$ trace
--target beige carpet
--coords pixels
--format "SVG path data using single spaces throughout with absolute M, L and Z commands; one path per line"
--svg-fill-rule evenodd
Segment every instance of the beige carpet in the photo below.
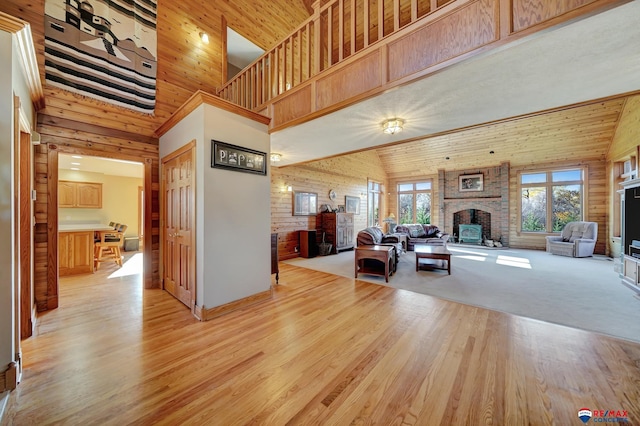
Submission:
M 613 259 L 602 256 L 578 259 L 552 255 L 542 251 L 507 249 L 497 250 L 459 246 L 450 244 L 449 249 L 452 253 L 452 276 L 447 275 L 446 270 L 415 272 L 415 255 L 412 251 L 402 255 L 396 272 L 386 284 L 383 277 L 360 273 L 358 279 L 433 296 L 453 301 L 609 335 L 640 342 L 640 298 L 630 289 L 622 285 L 617 272 L 613 272 Z M 310 259 L 298 258 L 284 261 L 288 264 L 354 278 L 354 251 L 348 251 L 335 255 L 318 257 Z

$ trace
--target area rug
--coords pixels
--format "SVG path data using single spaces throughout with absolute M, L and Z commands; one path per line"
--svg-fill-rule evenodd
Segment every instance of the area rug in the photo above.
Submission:
M 630 289 L 622 285 L 611 258 L 603 256 L 596 256 L 588 258 L 574 258 L 552 255 L 543 251 L 511 249 L 495 250 L 449 245 L 449 249 L 452 253 L 452 275 L 448 275 L 446 270 L 415 271 L 415 255 L 412 251 L 402 255 L 398 264 L 397 272 L 385 283 L 384 277 L 360 273 L 357 279 L 432 296 L 452 301 L 517 315 L 640 342 L 640 298 Z M 354 278 L 354 251 L 347 251 L 336 255 L 322 256 L 309 259 L 299 258 L 284 261 L 290 264 L 346 277 Z

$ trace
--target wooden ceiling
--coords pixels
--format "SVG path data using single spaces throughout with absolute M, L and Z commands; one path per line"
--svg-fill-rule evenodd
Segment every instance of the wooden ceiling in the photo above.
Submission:
M 223 20 L 232 28 L 261 47 L 270 48 L 287 35 L 301 22 L 309 17 L 310 0 L 273 0 L 266 2 L 244 0 L 212 2 L 205 0 L 186 0 L 179 2 L 159 0 L 157 25 L 158 45 L 157 107 L 154 116 L 144 115 L 71 94 L 62 90 L 45 86 L 45 109 L 39 113 L 52 117 L 75 121 L 139 135 L 146 140 L 154 136 L 157 129 L 198 89 L 213 94 L 222 83 L 222 47 Z M 476 127 L 452 133 L 376 149 L 390 178 L 419 175 L 434 173 L 440 168 L 472 169 L 476 167 L 499 164 L 505 161 L 518 165 L 604 158 L 615 131 L 615 127 L 624 106 L 624 97 L 557 111 L 538 114 L 505 122 Z M 40 71 L 44 83 L 44 0 L 25 2 L 21 0 L 3 0 L 0 4 L 1 11 L 30 22 L 38 57 Z M 209 32 L 211 42 L 203 46 L 198 36 L 201 31 Z
M 507 161 L 513 166 L 522 166 L 557 163 L 571 161 L 604 160 L 616 130 L 616 127 L 626 102 L 626 96 L 614 99 L 550 112 L 541 113 L 497 123 L 485 125 L 419 140 L 397 144 L 376 149 L 390 179 L 437 173 L 438 169 L 452 170 L 465 170 L 496 165 Z
M 157 11 L 158 71 L 157 75 L 156 110 L 154 115 L 145 115 L 72 94 L 46 85 L 44 78 L 44 0 L 25 1 L 21 0 L 3 0 L 0 4 L 1 11 L 30 23 L 38 59 L 38 64 L 45 90 L 45 108 L 40 113 L 54 117 L 77 121 L 120 131 L 125 131 L 147 137 L 154 136 L 156 130 L 198 89 L 213 94 L 222 83 L 222 51 L 223 17 L 229 27 L 264 49 L 270 48 L 286 36 L 310 15 L 307 9 L 308 0 L 281 0 L 259 1 L 244 0 L 224 1 L 192 0 L 175 1 L 159 0 Z M 204 31 L 210 35 L 210 42 L 207 46 L 200 41 L 199 33 Z

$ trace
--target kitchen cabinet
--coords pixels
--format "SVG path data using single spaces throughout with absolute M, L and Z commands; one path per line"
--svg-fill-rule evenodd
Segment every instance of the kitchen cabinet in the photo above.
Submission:
M 58 248 L 59 258 L 59 276 L 73 275 L 93 272 L 94 248 L 94 231 L 83 231 L 79 232 L 59 232 L 59 244 Z
M 58 188 L 58 204 L 60 208 L 102 208 L 102 183 L 67 181 L 59 181 Z

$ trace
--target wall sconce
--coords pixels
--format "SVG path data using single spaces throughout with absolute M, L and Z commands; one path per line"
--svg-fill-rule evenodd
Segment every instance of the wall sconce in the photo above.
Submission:
M 404 122 L 403 120 L 396 118 L 395 118 L 384 121 L 382 125 L 383 129 L 383 132 L 387 134 L 394 134 L 402 131 Z
M 209 37 L 207 33 L 205 32 L 200 32 L 199 35 L 203 43 L 208 44 L 209 42 Z
M 271 153 L 270 156 L 270 161 L 275 163 L 276 162 L 280 162 L 282 158 L 282 154 L 278 153 Z
M 292 185 L 288 184 L 285 182 L 282 187 L 281 190 L 283 192 L 292 192 Z

